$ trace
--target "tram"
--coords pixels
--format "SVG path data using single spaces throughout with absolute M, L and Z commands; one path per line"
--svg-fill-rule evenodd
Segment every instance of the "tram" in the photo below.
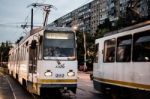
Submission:
M 95 42 L 96 48 L 96 53 L 94 65 L 93 70 L 93 80 L 94 88 L 104 93 L 115 93 L 118 95 L 122 93 L 124 93 L 122 94 L 134 92 L 132 91 L 149 94 L 149 98 L 150 96 L 150 21 L 146 21 L 146 22 L 141 23 L 119 30 L 111 32 L 107 34 L 103 37 L 98 39 L 97 38 Z M 142 98 L 145 99 L 149 99 L 147 98 Z M 136 95 L 138 96 L 139 93 Z
M 48 26 L 45 28 L 40 28 L 34 29 L 19 42 L 14 48 L 10 50 L 9 55 L 9 60 L 8 64 L 9 74 L 19 81 L 21 85 L 25 87 L 29 92 L 34 93 L 38 95 L 45 93 L 45 90 L 52 90 L 61 89 L 70 90 L 75 93 L 76 93 L 77 83 L 77 66 L 76 47 L 75 34 L 70 27 L 48 27 Z

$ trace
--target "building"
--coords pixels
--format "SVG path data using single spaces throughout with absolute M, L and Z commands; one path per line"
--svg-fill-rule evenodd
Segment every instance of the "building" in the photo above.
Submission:
M 103 23 L 106 18 L 108 18 L 108 11 L 107 0 L 94 0 L 91 4 L 91 33 L 94 34 L 96 33 L 97 27 L 98 25 Z
M 70 27 L 77 26 L 79 31 L 83 31 L 89 33 L 90 33 L 91 28 L 90 24 L 91 14 L 91 2 L 87 4 L 80 7 L 65 15 L 56 20 L 50 24 L 48 25 L 53 26 L 66 26 Z
M 103 24 L 104 20 L 108 18 L 112 23 L 112 25 L 115 25 L 115 20 L 116 22 L 119 18 L 120 17 L 125 17 L 128 12 L 126 11 L 127 7 L 129 7 L 134 10 L 139 14 L 143 16 L 148 16 L 148 5 L 147 1 L 149 0 L 93 0 L 93 1 L 80 7 L 65 15 L 57 19 L 49 25 L 54 26 L 70 26 L 68 27 L 78 26 L 78 30 L 81 31 L 83 31 L 87 33 L 95 34 L 97 29 L 97 27 L 99 24 Z

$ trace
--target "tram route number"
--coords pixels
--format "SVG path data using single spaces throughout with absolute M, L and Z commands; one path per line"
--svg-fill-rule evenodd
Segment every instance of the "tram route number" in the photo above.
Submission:
M 64 78 L 64 74 L 56 74 L 55 77 L 58 78 Z

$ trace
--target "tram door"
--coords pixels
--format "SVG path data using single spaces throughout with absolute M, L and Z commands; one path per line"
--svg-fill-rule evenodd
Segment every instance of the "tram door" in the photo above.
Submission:
M 36 77 L 35 77 L 37 69 L 37 47 L 35 42 L 35 46 L 31 44 L 30 48 L 29 49 L 29 74 L 28 78 L 29 76 L 28 80 L 31 82 L 35 82 L 36 81 Z

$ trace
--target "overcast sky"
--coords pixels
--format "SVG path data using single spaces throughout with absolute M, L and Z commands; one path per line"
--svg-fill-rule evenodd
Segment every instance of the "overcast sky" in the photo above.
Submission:
M 94 0 L 0 0 L 0 42 L 10 41 L 14 43 L 20 36 L 24 36 L 26 34 L 24 33 L 26 30 L 21 29 L 20 25 L 24 25 L 26 21 L 29 25 L 30 23 L 30 19 L 31 13 L 30 15 L 31 9 L 31 7 L 26 7 L 33 3 L 39 3 L 50 4 L 54 6 L 56 8 L 52 8 L 49 16 L 48 23 L 50 23 L 54 21 L 56 19 L 66 14 L 79 7 L 92 1 Z M 41 8 L 34 8 L 34 25 L 37 26 L 41 25 L 43 21 L 43 13 Z

